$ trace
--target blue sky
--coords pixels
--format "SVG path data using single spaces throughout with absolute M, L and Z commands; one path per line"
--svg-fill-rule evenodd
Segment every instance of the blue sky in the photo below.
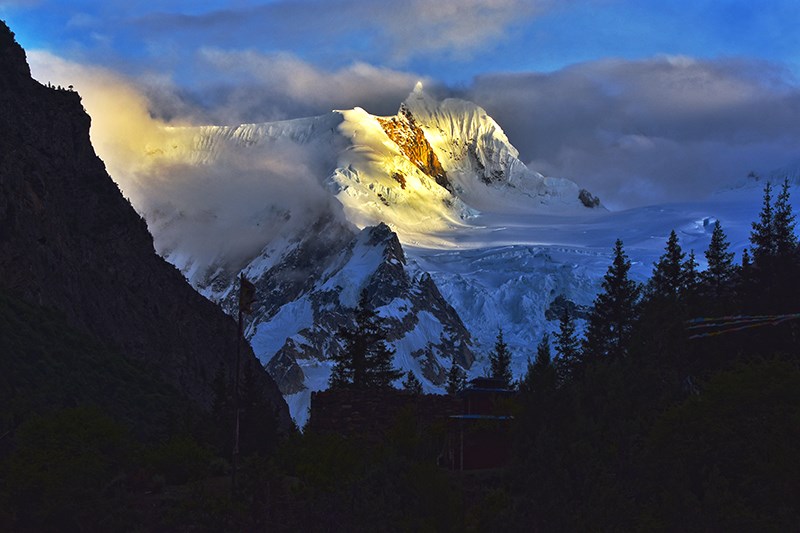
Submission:
M 800 2 L 783 0 L 748 1 L 734 0 L 659 1 L 650 0 L 546 1 L 495 0 L 387 2 L 362 0 L 192 1 L 0 0 L 0 15 L 10 23 L 25 48 L 51 50 L 72 59 L 109 65 L 133 71 L 158 66 L 180 69 L 201 46 L 235 50 L 256 50 L 263 53 L 289 53 L 319 67 L 340 68 L 356 61 L 413 72 L 451 84 L 468 84 L 474 76 L 489 72 L 552 71 L 572 64 L 610 57 L 640 59 L 658 55 L 685 55 L 698 58 L 749 57 L 778 62 L 797 73 L 800 47 Z
M 456 95 L 476 101 L 498 120 L 527 162 L 544 173 L 572 178 L 625 206 L 667 199 L 685 200 L 702 195 L 753 170 L 763 172 L 798 161 L 800 110 L 800 3 L 795 0 L 754 1 L 726 0 L 665 1 L 645 0 L 410 0 L 399 2 L 362 0 L 188 1 L 0 0 L 0 13 L 29 52 L 35 73 L 55 72 L 54 64 L 105 69 L 143 95 L 152 115 L 171 121 L 228 123 L 273 120 L 322 113 L 330 109 L 360 106 L 374 113 L 392 114 L 418 78 L 440 96 Z M 74 71 L 74 85 L 87 96 L 97 78 Z

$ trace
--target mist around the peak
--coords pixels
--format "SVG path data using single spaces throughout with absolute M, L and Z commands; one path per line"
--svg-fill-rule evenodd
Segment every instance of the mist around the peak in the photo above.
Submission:
M 423 78 L 425 91 L 439 99 L 454 95 L 477 103 L 498 122 L 530 168 L 546 175 L 568 178 L 600 197 L 604 205 L 614 210 L 658 203 L 699 200 L 742 179 L 752 171 L 761 175 L 797 159 L 796 147 L 800 144 L 800 89 L 786 70 L 767 62 L 742 59 L 705 60 L 666 56 L 634 61 L 615 59 L 587 62 L 548 73 L 500 73 L 483 75 L 464 87 L 451 88 Z M 320 115 L 335 109 L 361 107 L 375 115 L 393 115 L 420 78 L 412 73 L 360 64 L 328 71 L 291 55 L 203 48 L 197 59 L 206 77 L 193 86 L 182 87 L 168 77 L 151 74 L 131 78 L 106 70 L 66 62 L 48 53 L 31 53 L 33 71 L 39 80 L 75 85 L 93 119 L 92 136 L 96 149 L 125 193 L 139 208 L 152 198 L 153 177 L 164 175 L 141 163 L 151 144 L 163 144 L 164 126 L 251 123 Z M 273 160 L 254 163 L 227 162 L 231 165 L 245 164 L 247 168 L 235 171 L 246 176 L 254 164 L 272 176 L 253 192 L 282 202 L 285 189 L 294 190 L 292 185 L 279 184 L 281 177 L 292 184 L 308 183 L 286 199 L 291 206 L 310 189 L 324 195 L 317 183 L 322 176 L 304 176 L 315 169 L 313 150 L 299 157 L 283 147 L 284 155 L 275 151 Z M 185 169 L 175 181 L 193 183 Z M 197 198 L 198 207 L 207 202 Z
M 103 159 L 110 174 L 137 211 L 145 217 L 155 238 L 155 245 L 160 254 L 177 253 L 175 260 L 190 259 L 198 264 L 211 265 L 218 257 L 230 265 L 253 255 L 280 234 L 295 234 L 310 226 L 321 216 L 341 216 L 341 209 L 322 183 L 333 162 L 331 151 L 297 144 L 288 139 L 275 140 L 267 149 L 259 150 L 228 146 L 209 161 L 198 164 L 186 148 L 194 143 L 193 134 L 180 127 L 196 120 L 191 114 L 168 122 L 156 117 L 153 102 L 134 81 L 108 70 L 71 63 L 50 54 L 33 52 L 30 56 L 33 73 L 41 82 L 64 86 L 75 85 L 92 120 L 91 139 L 97 153 Z

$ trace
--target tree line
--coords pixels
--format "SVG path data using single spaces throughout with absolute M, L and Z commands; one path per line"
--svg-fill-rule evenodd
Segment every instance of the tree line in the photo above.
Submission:
M 708 267 L 700 272 L 693 252 L 682 250 L 677 233 L 672 231 L 647 283 L 639 284 L 629 278 L 631 263 L 620 240 L 615 242 L 613 258 L 588 317 L 583 338 L 577 337 L 574 318 L 564 312 L 552 345 L 545 335 L 520 385 L 515 464 L 509 471 L 506 505 L 498 515 L 501 524 L 517 531 L 522 523 L 542 531 L 587 530 L 788 530 L 800 523 L 800 506 L 791 494 L 800 493 L 800 459 L 791 451 L 800 436 L 800 344 L 800 252 L 789 194 L 789 183 L 785 181 L 776 195 L 770 182 L 765 185 L 761 211 L 750 232 L 750 246 L 736 263 L 722 224 L 716 221 L 705 256 Z

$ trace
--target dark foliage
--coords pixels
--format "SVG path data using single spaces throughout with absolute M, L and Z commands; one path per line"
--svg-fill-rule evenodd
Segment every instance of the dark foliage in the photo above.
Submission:
M 584 358 L 592 361 L 607 357 L 623 357 L 627 354 L 633 329 L 633 324 L 641 288 L 627 276 L 632 265 L 624 252 L 622 241 L 616 240 L 613 261 L 604 278 L 601 293 L 597 296 L 587 322 L 587 335 L 583 346 Z
M 635 290 L 624 290 L 626 266 L 619 244 L 602 293 L 590 317 L 584 349 L 593 354 L 623 354 L 627 357 L 594 357 L 581 363 L 579 372 L 562 372 L 561 385 L 553 389 L 535 378 L 547 375 L 547 365 L 532 363 L 522 384 L 514 463 L 505 506 L 498 510 L 498 522 L 513 524 L 511 529 L 545 531 L 779 531 L 795 529 L 800 520 L 800 507 L 793 495 L 799 491 L 800 457 L 794 452 L 800 415 L 800 349 L 795 320 L 738 331 L 735 327 L 719 328 L 719 335 L 691 338 L 686 320 L 696 317 L 763 313 L 777 316 L 789 307 L 784 292 L 793 293 L 798 275 L 793 220 L 785 185 L 782 200 L 772 202 L 770 186 L 765 189 L 765 205 L 753 233 L 754 261 L 744 258 L 741 270 L 734 265 L 722 228 L 716 224 L 708 252 L 709 269 L 690 283 L 693 258 L 684 259 L 676 236 L 672 234 L 640 304 L 633 306 Z M 597 310 L 598 305 L 612 306 L 620 301 L 628 302 L 630 335 L 609 351 L 609 329 L 596 327 L 611 315 L 610 309 Z M 610 298 L 609 294 L 625 294 L 628 298 Z M 797 312 L 797 299 L 789 312 Z
M 555 346 L 556 357 L 554 363 L 559 382 L 564 382 L 574 378 L 577 378 L 582 367 L 582 354 L 579 340 L 576 334 L 574 318 L 569 311 L 569 309 L 565 309 L 560 318 L 559 325 L 559 330 L 555 335 Z
M 490 367 L 490 376 L 502 380 L 506 387 L 510 387 L 513 378 L 510 367 L 511 363 L 511 354 L 506 343 L 504 342 L 502 328 L 498 332 L 493 350 L 489 355 Z
M 446 389 L 448 394 L 456 394 L 462 391 L 466 385 L 466 373 L 453 359 L 448 374 Z
M 406 375 L 406 379 L 402 382 L 403 389 L 407 391 L 412 394 L 418 395 L 423 393 L 422 385 L 416 377 L 412 371 L 408 371 Z
M 343 341 L 343 349 L 331 357 L 335 364 L 329 382 L 331 388 L 347 387 L 357 389 L 388 387 L 404 374 L 392 366 L 394 351 L 387 346 L 383 332 L 380 326 L 378 315 L 372 309 L 364 292 L 361 297 L 357 308 L 354 327 L 340 329 L 340 336 Z

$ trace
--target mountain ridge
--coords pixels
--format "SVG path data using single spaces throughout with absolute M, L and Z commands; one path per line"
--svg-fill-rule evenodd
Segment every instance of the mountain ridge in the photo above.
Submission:
M 113 345 L 124 355 L 141 362 L 202 408 L 211 408 L 213 375 L 220 365 L 231 369 L 237 338 L 235 323 L 188 285 L 180 272 L 156 254 L 146 223 L 126 200 L 95 153 L 89 138 L 90 118 L 83 109 L 79 94 L 71 90 L 44 86 L 31 78 L 25 54 L 4 22 L 0 26 L 0 69 L 5 73 L 0 82 L 0 244 L 0 284 L 17 297 L 64 312 L 71 325 Z M 265 372 L 259 375 L 282 427 L 289 426 L 288 410 L 273 382 Z M 245 362 L 255 361 L 249 347 L 244 350 Z

